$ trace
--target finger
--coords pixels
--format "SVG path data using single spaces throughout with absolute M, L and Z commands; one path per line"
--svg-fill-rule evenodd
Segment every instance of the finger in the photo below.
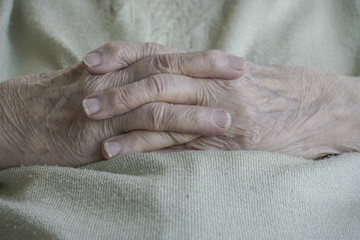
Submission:
M 242 138 L 237 138 L 226 136 L 203 136 L 194 140 L 183 145 L 183 148 L 187 149 L 196 150 L 239 150 L 248 148 L 250 148 L 243 145 L 244 143 Z
M 185 148 L 185 147 L 186 142 L 185 144 L 177 145 L 172 146 L 158 150 L 156 150 L 153 152 L 160 153 L 168 153 L 179 152 L 188 151 L 192 151 L 195 149 L 189 149 Z
M 192 149 L 188 149 L 182 148 L 184 149 L 178 148 L 165 148 L 167 149 L 155 150 L 154 152 L 163 154 L 168 153 L 180 152 L 191 151 L 195 151 Z
M 120 87 L 111 88 L 106 90 L 94 92 L 86 97 L 83 102 L 84 109 L 89 118 L 98 120 L 108 118 L 128 112 L 146 103 L 155 102 L 169 102 L 177 104 L 196 105 L 207 105 L 205 96 L 214 82 L 206 80 L 189 78 L 185 76 L 168 74 L 157 74 L 159 75 L 154 75 L 140 81 Z
M 128 79 L 124 82 L 134 82 L 155 74 L 175 74 L 188 76 L 197 78 L 228 79 L 235 79 L 240 77 L 244 74 L 245 62 L 243 59 L 234 55 L 228 54 L 215 50 L 209 50 L 207 51 L 188 53 L 177 53 L 157 55 L 146 58 L 132 65 L 127 69 L 126 76 L 132 79 Z
M 142 106 L 121 116 L 111 119 L 113 128 L 118 132 L 122 133 L 137 130 L 168 131 L 198 134 L 206 136 L 211 136 L 223 134 L 226 130 L 230 128 L 231 122 L 231 116 L 226 110 L 198 106 L 176 105 L 165 103 L 151 103 Z
M 238 57 L 219 52 L 219 51 L 212 50 L 204 52 L 175 54 L 155 56 L 141 61 L 126 69 L 128 72 L 124 75 L 131 79 L 120 78 L 118 86 L 122 86 L 122 82 L 127 82 L 137 81 L 147 76 L 143 83 L 126 86 L 122 88 L 112 88 L 109 90 L 95 92 L 87 96 L 83 101 L 84 110 L 90 118 L 97 119 L 101 119 L 122 113 L 116 108 L 127 106 L 131 109 L 134 105 L 130 104 L 131 99 L 127 99 L 130 93 L 135 93 L 130 95 L 135 100 L 140 98 L 140 101 L 136 101 L 139 105 L 148 101 L 153 101 L 158 94 L 164 96 L 166 91 L 171 91 L 171 95 L 167 94 L 165 98 L 159 98 L 158 101 L 167 101 L 175 103 L 189 103 L 188 97 L 179 98 L 188 102 L 173 102 L 180 92 L 187 93 L 189 97 L 198 97 L 197 101 L 206 96 L 199 96 L 197 89 L 191 89 L 193 83 L 187 78 L 180 79 L 177 75 L 177 81 L 183 80 L 185 82 L 180 82 L 185 88 L 180 88 L 174 80 L 169 85 L 165 79 L 159 74 L 152 78 L 153 74 L 161 73 L 165 74 L 167 73 L 185 75 L 196 77 L 200 77 L 230 79 L 241 77 L 244 73 L 245 64 L 243 59 Z M 144 92 L 154 98 L 144 100 Z M 165 75 L 166 78 L 173 79 L 174 75 Z M 114 79 L 112 79 L 108 86 L 114 86 Z M 162 86 L 173 85 L 166 88 Z M 142 91 L 135 90 L 139 87 Z
M 140 60 L 156 54 L 161 54 L 177 52 L 181 52 L 180 50 L 163 45 L 155 43 L 144 43 L 122 42 L 110 42 L 88 53 L 83 59 L 84 66 L 90 73 L 95 74 L 102 74 L 125 68 L 134 63 Z
M 142 131 L 135 131 L 110 138 L 104 141 L 101 148 L 102 153 L 105 158 L 108 159 L 121 156 L 132 153 L 137 153 L 148 152 L 157 150 L 165 148 L 170 146 L 183 144 L 191 141 L 199 137 L 199 135 L 187 134 L 182 133 L 164 132 Z

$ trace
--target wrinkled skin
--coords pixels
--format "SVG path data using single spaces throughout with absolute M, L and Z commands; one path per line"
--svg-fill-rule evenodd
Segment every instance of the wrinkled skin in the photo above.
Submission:
M 360 150 L 359 127 L 359 78 L 342 76 L 326 73 L 306 67 L 288 66 L 261 66 L 247 61 L 244 71 L 244 75 L 234 80 L 225 81 L 221 80 L 198 79 L 192 81 L 182 77 L 175 79 L 170 76 L 166 79 L 158 79 L 155 85 L 151 84 L 128 87 L 126 97 L 121 100 L 128 108 L 117 104 L 112 89 L 92 94 L 89 96 L 99 98 L 104 103 L 100 114 L 94 117 L 98 119 L 102 119 L 129 111 L 147 102 L 160 101 L 178 104 L 188 104 L 220 108 L 230 113 L 232 122 L 230 128 L 218 136 L 198 136 L 191 142 L 167 149 L 165 152 L 178 151 L 182 149 L 209 149 L 232 150 L 246 149 L 279 152 L 307 158 L 316 158 L 327 155 Z M 122 146 L 140 146 L 155 141 L 150 137 L 130 132 L 127 136 L 114 137 L 112 140 L 119 142 Z M 166 119 L 173 113 L 165 108 L 160 115 Z M 167 65 L 171 69 L 175 64 L 170 61 Z M 111 62 L 112 56 L 108 56 L 106 62 Z M 117 92 L 125 92 L 124 87 Z M 120 155 L 129 153 L 124 150 Z M 133 101 L 136 97 L 141 100 Z
M 103 89 L 106 85 L 102 80 L 107 78 L 102 76 L 92 76 L 78 64 L 72 68 L 46 74 L 23 76 L 1 84 L 1 99 L 1 111 L 3 115 L 1 119 L 1 125 L 5 127 L 2 132 L 3 143 L 2 145 L 8 156 L 3 162 L 7 160 L 12 162 L 9 166 L 40 164 L 71 166 L 78 166 L 101 159 L 100 147 L 102 139 L 107 136 L 111 136 L 110 132 L 114 130 L 115 121 L 109 120 L 101 122 L 94 122 L 87 118 L 83 111 L 81 104 L 82 98 L 94 90 Z
M 2 93 L 0 97 L 2 115 L 1 120 L 2 131 L 1 138 L 1 164 L 6 167 L 37 164 L 44 165 L 79 166 L 104 159 L 101 154 L 101 144 L 103 140 L 114 135 L 127 132 L 123 116 L 116 117 L 101 121 L 96 121 L 88 119 L 81 104 L 84 97 L 90 93 L 99 90 L 106 89 L 115 85 L 120 86 L 130 82 L 127 72 L 116 72 L 103 75 L 90 75 L 79 63 L 70 68 L 51 73 L 23 76 L 0 84 Z M 135 122 L 142 119 L 131 119 L 127 121 Z M 187 135 L 183 134 L 185 139 Z
M 330 154 L 336 154 L 348 151 L 360 151 L 359 112 L 359 78 L 349 78 L 321 72 L 310 68 L 285 66 L 261 66 L 248 62 L 244 76 L 236 80 L 228 81 L 209 81 L 203 83 L 208 90 L 198 104 L 207 106 L 218 107 L 228 110 L 232 118 L 232 124 L 230 128 L 223 136 L 207 137 L 201 137 L 185 145 L 185 148 L 196 149 L 215 149 L 230 150 L 247 149 L 279 152 L 307 158 L 316 158 Z
M 139 109 L 124 115 L 101 121 L 92 120 L 87 117 L 83 109 L 82 104 L 84 97 L 94 92 L 118 86 L 122 86 L 144 78 L 154 80 L 161 77 L 163 59 L 173 59 L 170 55 L 152 56 L 155 47 L 157 52 L 164 54 L 173 50 L 156 44 L 146 44 L 141 48 L 137 45 L 130 44 L 130 48 L 126 48 L 123 43 L 121 53 L 131 53 L 121 57 L 121 63 L 125 69 L 102 75 L 91 75 L 81 63 L 75 65 L 69 68 L 55 72 L 24 76 L 9 80 L 0 84 L 0 134 L 0 168 L 39 164 L 44 165 L 79 166 L 104 159 L 101 152 L 103 151 L 101 144 L 107 138 L 135 130 L 139 127 L 150 130 L 167 126 L 168 131 L 174 129 L 170 125 L 157 117 L 163 103 L 148 103 L 141 113 L 148 117 L 148 120 L 136 116 Z M 206 135 L 223 133 L 225 129 L 213 127 L 214 123 L 208 120 L 217 109 L 213 109 L 193 106 L 189 112 L 202 112 L 202 116 L 195 115 L 187 117 L 185 121 L 180 122 L 172 121 L 177 130 L 184 133 L 164 132 L 154 133 L 161 142 L 154 142 L 149 150 L 156 150 L 176 144 L 182 144 L 193 140 L 195 135 L 186 133 L 192 130 L 188 128 L 193 122 L 215 130 Z M 212 77 L 212 74 L 232 77 L 242 75 L 241 71 L 224 67 L 218 71 L 209 71 L 207 64 L 197 64 L 191 63 L 187 69 L 183 68 L 186 64 L 179 65 L 179 69 L 169 69 L 179 72 L 180 67 L 185 75 L 188 71 L 203 72 L 205 77 Z M 199 58 L 198 62 L 205 63 L 212 60 L 213 56 L 204 52 L 188 53 L 187 57 L 195 56 Z M 180 114 L 186 114 L 186 105 L 183 110 Z M 227 55 L 223 54 L 223 59 L 227 60 Z M 210 116 L 207 118 L 200 118 L 203 116 Z M 130 62 L 125 62 L 125 58 Z
M 152 145 L 152 150 L 176 145 L 188 149 L 214 149 L 231 150 L 248 149 L 280 152 L 308 158 L 314 158 L 328 154 L 349 151 L 359 151 L 359 79 L 324 73 L 310 68 L 283 66 L 261 66 L 248 62 L 238 77 L 232 80 L 219 80 L 200 78 L 186 81 L 191 85 L 183 85 L 184 76 L 170 75 L 149 78 L 145 81 L 154 81 L 154 85 L 142 84 L 145 89 L 137 88 L 133 89 L 129 83 L 134 81 L 134 73 L 124 70 L 112 72 L 104 75 L 90 75 L 80 63 L 68 69 L 52 73 L 20 77 L 0 84 L 0 110 L 2 114 L 0 121 L 1 134 L 0 138 L 1 168 L 23 165 L 43 164 L 67 166 L 78 166 L 103 159 L 104 154 L 101 150 L 102 141 L 111 137 L 120 141 L 126 151 L 119 155 L 130 153 L 132 147 L 138 146 L 135 152 L 143 152 L 148 150 L 144 146 Z M 128 86 L 126 94 L 122 98 L 122 104 L 128 107 L 121 115 L 104 120 L 87 117 L 82 108 L 81 101 L 89 95 L 107 93 L 98 91 L 121 86 Z M 152 103 L 153 101 L 212 107 L 209 109 L 223 109 L 231 114 L 231 124 L 229 128 L 209 134 L 192 132 L 187 134 L 190 123 L 201 125 L 204 123 L 194 118 L 198 111 L 192 110 L 193 115 L 171 111 L 172 104 Z M 160 104 L 161 107 L 147 109 L 155 122 L 151 122 L 145 129 L 157 131 L 147 135 L 140 129 L 128 129 L 123 120 L 128 112 L 136 111 L 135 103 L 126 103 L 127 99 L 137 99 L 133 96 L 150 96 L 149 101 L 137 102 L 143 104 Z M 161 73 L 178 72 L 173 66 L 182 66 L 178 58 L 167 57 L 168 62 L 161 64 Z M 173 130 L 165 120 L 177 115 L 185 114 L 184 119 L 176 124 L 176 129 L 186 133 L 162 132 Z M 215 60 L 220 52 L 211 52 L 209 56 L 211 68 L 216 67 Z M 159 144 L 154 136 L 170 136 L 165 144 Z M 196 94 L 186 94 L 190 86 Z M 166 95 L 175 91 L 180 94 Z M 121 141 L 116 137 L 120 133 Z M 127 123 L 133 122 L 131 117 Z M 208 118 L 212 115 L 203 114 Z M 157 94 L 151 97 L 152 92 Z

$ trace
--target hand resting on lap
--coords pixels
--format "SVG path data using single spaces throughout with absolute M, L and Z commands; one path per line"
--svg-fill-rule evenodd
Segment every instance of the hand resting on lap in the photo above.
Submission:
M 219 61 L 214 60 L 212 54 L 207 52 L 169 55 L 172 50 L 162 46 L 153 44 L 122 43 L 122 64 L 126 63 L 124 70 L 119 70 L 103 75 L 90 75 L 80 63 L 66 69 L 50 73 L 18 77 L 0 84 L 0 168 L 40 164 L 67 166 L 78 166 L 103 159 L 101 152 L 105 152 L 102 143 L 107 138 L 139 129 L 147 130 L 145 136 L 151 136 L 153 141 L 143 147 L 139 146 L 135 151 L 151 151 L 188 142 L 201 135 L 211 136 L 223 133 L 229 126 L 228 113 L 220 108 L 213 108 L 198 106 L 174 106 L 161 103 L 150 103 L 120 116 L 116 116 L 104 121 L 99 121 L 88 118 L 83 110 L 82 101 L 90 93 L 114 87 L 118 87 L 138 81 L 140 85 L 152 81 L 156 82 L 161 79 L 183 75 L 197 77 L 233 79 L 242 75 L 241 67 L 243 63 L 242 59 L 224 54 Z M 158 114 L 163 112 L 163 108 L 168 108 L 168 115 L 171 111 L 172 118 L 159 118 Z M 179 63 L 176 67 L 167 68 L 167 61 Z M 131 88 L 120 93 L 132 95 Z M 123 95 L 118 95 L 117 103 L 121 103 Z M 110 117 L 111 113 L 104 115 L 98 114 L 103 117 Z M 230 67 L 235 63 L 239 68 Z M 150 56 L 155 53 L 164 55 Z M 108 144 L 108 148 L 115 147 Z M 95 109 L 90 107 L 87 111 Z M 167 71 L 165 75 L 160 73 Z M 85 106 L 90 102 L 84 102 Z M 184 132 L 177 133 L 169 131 Z M 130 107 L 135 105 L 126 105 Z
M 136 109 L 140 109 L 152 102 L 164 102 L 176 104 L 172 105 L 165 104 L 157 113 L 161 119 L 174 119 L 174 116 L 183 120 L 176 112 L 182 112 L 183 108 L 176 105 L 201 106 L 224 109 L 230 113 L 232 121 L 230 128 L 220 135 L 214 136 L 199 136 L 194 140 L 176 147 L 181 147 L 185 149 L 209 149 L 232 150 L 246 149 L 279 152 L 307 158 L 315 158 L 330 154 L 351 151 L 359 151 L 360 147 L 359 135 L 359 79 L 354 77 L 347 77 L 326 73 L 306 67 L 288 66 L 262 66 L 247 61 L 243 75 L 233 80 L 207 79 L 202 78 L 194 79 L 185 76 L 165 75 L 155 80 L 147 79 L 143 81 L 90 94 L 87 98 L 98 98 L 102 103 L 100 111 L 90 117 L 96 119 L 104 119 Z M 137 145 L 142 145 L 148 136 L 137 132 L 132 132 L 125 135 L 115 137 L 111 139 L 127 149 Z M 104 54 L 103 58 L 108 62 L 117 55 L 108 56 Z M 146 118 L 140 111 L 138 117 Z M 128 153 L 124 151 L 120 155 Z

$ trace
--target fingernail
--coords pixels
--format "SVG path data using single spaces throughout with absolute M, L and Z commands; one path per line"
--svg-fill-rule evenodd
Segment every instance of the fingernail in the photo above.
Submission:
M 119 154 L 121 150 L 121 145 L 117 142 L 106 142 L 104 145 L 105 150 L 109 158 L 111 158 Z
M 228 129 L 230 127 L 231 121 L 231 117 L 229 113 L 224 111 L 219 110 L 214 112 L 213 119 L 216 125 L 221 128 Z
M 245 63 L 244 59 L 241 58 L 233 55 L 229 55 L 228 58 L 228 63 L 230 67 L 236 70 L 243 70 L 245 67 Z
M 91 115 L 99 111 L 100 109 L 100 101 L 96 98 L 92 98 L 88 99 L 84 99 L 82 103 L 84 109 L 87 115 Z
M 101 60 L 100 55 L 97 53 L 90 53 L 86 55 L 83 59 L 83 61 L 89 68 L 94 67 L 100 64 Z

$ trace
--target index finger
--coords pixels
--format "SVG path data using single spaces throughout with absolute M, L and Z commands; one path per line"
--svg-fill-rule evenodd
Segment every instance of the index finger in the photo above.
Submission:
M 144 43 L 132 42 L 110 42 L 88 53 L 83 59 L 84 66 L 90 73 L 95 74 L 103 74 L 111 72 L 117 70 L 125 68 L 138 61 L 153 55 L 171 53 L 178 53 L 183 51 L 167 46 L 163 45 L 153 42 Z

